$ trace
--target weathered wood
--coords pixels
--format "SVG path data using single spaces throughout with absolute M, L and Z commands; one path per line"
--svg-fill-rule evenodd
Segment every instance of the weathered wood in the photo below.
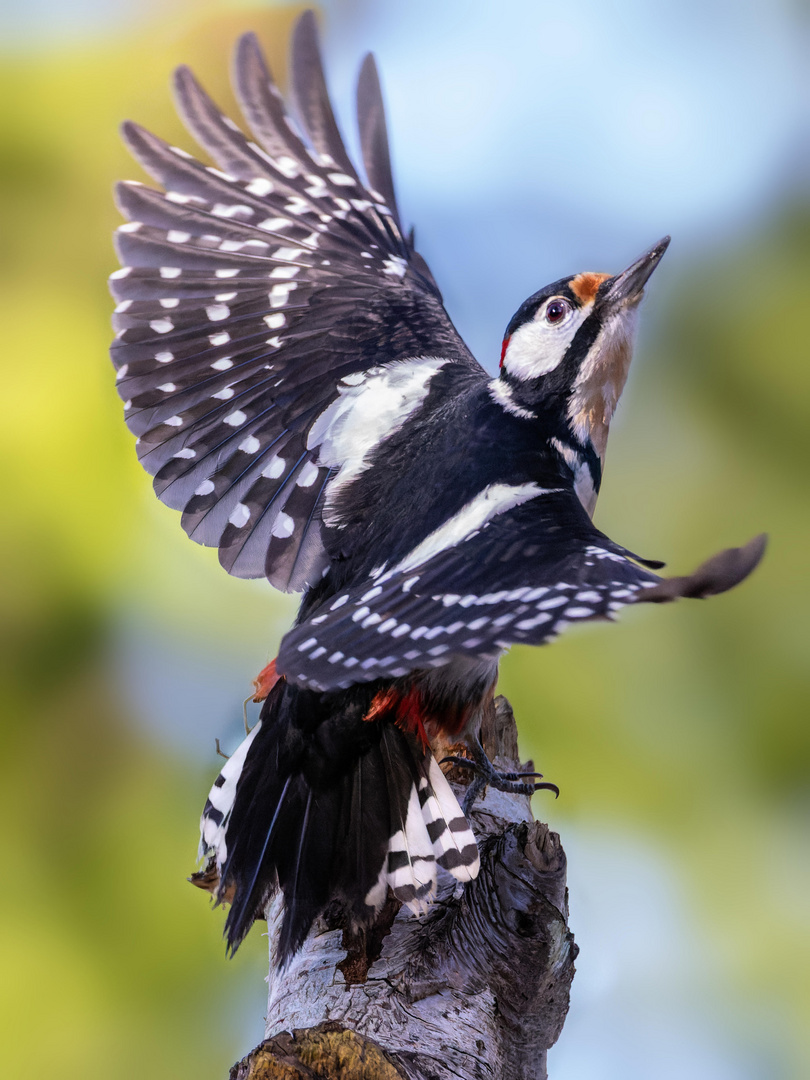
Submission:
M 233 1080 L 322 1077 L 332 1080 L 518 1080 L 543 1080 L 546 1076 L 546 1052 L 560 1034 L 566 1014 L 577 949 L 567 925 L 566 859 L 558 836 L 531 816 L 530 799 L 489 790 L 471 815 L 481 851 L 481 870 L 477 879 L 463 888 L 447 874 L 440 884 L 438 899 L 424 917 L 416 917 L 392 899 L 375 928 L 361 936 L 350 934 L 335 911 L 325 913 L 285 971 L 275 969 L 274 952 L 282 911 L 278 898 L 267 909 L 271 957 L 266 1041 L 232 1071 Z M 500 769 L 518 769 L 516 728 L 509 704 L 499 697 L 484 725 L 481 741 Z M 462 794 L 467 771 L 453 767 L 448 776 Z M 451 748 L 438 747 L 440 758 Z

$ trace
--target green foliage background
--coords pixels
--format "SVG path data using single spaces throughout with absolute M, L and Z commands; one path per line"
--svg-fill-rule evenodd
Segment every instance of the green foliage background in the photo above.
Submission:
M 215 649 L 244 672 L 232 691 L 236 702 L 272 651 L 293 604 L 261 586 L 226 578 L 212 554 L 188 543 L 171 512 L 158 506 L 134 457 L 106 358 L 111 304 L 103 282 L 114 265 L 109 236 L 119 220 L 109 198 L 113 180 L 134 172 L 113 131 L 125 115 L 178 140 L 183 138 L 165 89 L 167 74 L 181 57 L 202 73 L 215 97 L 229 104 L 223 54 L 246 23 L 244 13 L 219 6 L 212 13 L 164 20 L 160 31 L 42 55 L 8 57 L 2 67 L 0 313 L 4 344 L 0 450 L 6 490 L 0 537 L 3 570 L 2 720 L 5 881 L 0 896 L 1 1012 L 9 1034 L 0 1041 L 0 1071 L 4 1076 L 131 1077 L 221 1076 L 259 1029 L 265 942 L 255 931 L 233 963 L 225 962 L 217 914 L 183 879 L 193 867 L 196 819 L 213 770 L 165 749 L 135 722 L 110 656 L 111 628 L 126 608 L 208 656 Z M 542 652 L 517 648 L 504 664 L 502 686 L 518 713 L 525 749 L 561 787 L 565 798 L 539 809 L 560 830 L 593 824 L 642 834 L 676 868 L 697 918 L 711 938 L 729 987 L 749 1001 L 757 1022 L 780 1034 L 786 1076 L 809 1076 L 810 926 L 808 919 L 808 576 L 807 423 L 810 383 L 806 330 L 810 272 L 810 213 L 799 201 L 775 209 L 767 225 L 693 266 L 658 303 L 658 325 L 647 325 L 612 447 L 597 524 L 643 554 L 667 556 L 674 571 L 687 570 L 711 552 L 767 529 L 772 538 L 766 561 L 746 586 L 716 601 L 629 612 L 615 628 L 584 628 Z M 294 8 L 251 13 L 280 78 Z

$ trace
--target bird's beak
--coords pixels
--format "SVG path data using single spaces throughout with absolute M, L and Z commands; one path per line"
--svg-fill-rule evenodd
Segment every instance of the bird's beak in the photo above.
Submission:
M 603 283 L 599 291 L 598 303 L 611 307 L 634 305 L 641 299 L 645 285 L 670 243 L 670 237 L 666 236 L 651 248 L 624 271 Z

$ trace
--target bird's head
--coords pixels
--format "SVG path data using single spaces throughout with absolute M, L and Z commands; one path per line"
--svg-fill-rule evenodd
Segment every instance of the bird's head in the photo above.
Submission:
M 646 283 L 667 248 L 670 238 L 666 236 L 620 274 L 582 273 L 555 282 L 529 297 L 510 320 L 503 341 L 498 396 L 509 411 L 530 418 L 546 415 L 564 415 L 573 438 L 584 446 L 591 445 L 600 458 L 604 459 L 609 423 L 624 386 L 632 354 L 637 310 Z

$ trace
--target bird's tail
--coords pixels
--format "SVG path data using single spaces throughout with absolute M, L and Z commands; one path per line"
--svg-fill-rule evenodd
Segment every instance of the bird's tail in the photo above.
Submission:
M 234 951 L 276 890 L 283 891 L 285 908 L 278 948 L 279 963 L 285 963 L 301 945 L 315 919 L 333 899 L 341 902 L 353 927 L 368 924 L 383 905 L 390 889 L 415 911 L 422 911 L 435 893 L 438 866 L 465 882 L 476 876 L 479 867 L 477 844 L 454 794 L 432 754 L 377 706 L 369 720 L 370 687 L 355 687 L 325 696 L 280 680 L 267 696 L 259 722 L 228 760 L 213 785 L 201 819 L 200 855 L 212 858 L 219 876 L 217 899 L 231 903 L 225 929 L 229 948 Z

